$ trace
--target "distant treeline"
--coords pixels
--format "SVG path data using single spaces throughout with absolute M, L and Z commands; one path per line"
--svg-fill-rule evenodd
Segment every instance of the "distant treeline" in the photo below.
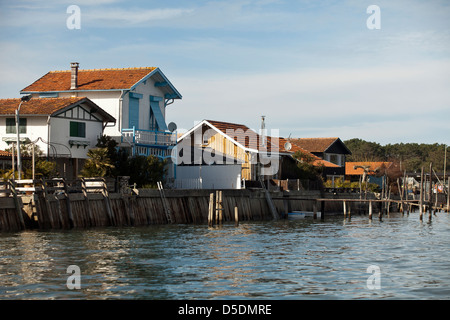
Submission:
M 420 172 L 421 167 L 429 168 L 430 162 L 433 162 L 433 168 L 438 172 L 444 171 L 444 157 L 446 145 L 442 144 L 429 144 L 407 143 L 388 144 L 383 146 L 378 143 L 365 141 L 361 139 L 356 138 L 344 141 L 345 145 L 350 149 L 352 155 L 347 156 L 346 161 L 356 162 L 363 161 L 393 161 L 401 164 L 402 169 L 411 172 Z M 450 147 L 447 151 L 446 171 L 450 174 Z

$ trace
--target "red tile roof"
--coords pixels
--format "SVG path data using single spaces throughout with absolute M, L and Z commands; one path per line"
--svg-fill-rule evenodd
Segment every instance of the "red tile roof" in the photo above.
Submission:
M 361 166 L 363 167 L 368 166 L 368 172 L 369 174 L 373 174 L 384 167 L 385 168 L 389 168 L 392 164 L 392 162 L 346 162 L 345 167 L 345 175 L 361 175 L 365 172 L 363 168 L 355 168 L 355 166 Z
M 11 157 L 11 153 L 7 151 L 1 150 L 0 151 L 0 157 Z
M 50 116 L 65 108 L 69 108 L 74 105 L 83 104 L 90 106 L 92 111 L 99 115 L 103 118 L 103 121 L 110 122 L 115 122 L 116 120 L 109 114 L 89 99 L 85 97 L 72 97 L 68 98 L 38 98 L 30 100 L 21 104 L 20 115 L 35 115 Z M 0 99 L 0 116 L 13 116 L 21 101 L 21 99 Z
M 260 149 L 260 142 L 261 136 L 251 129 L 244 125 L 240 124 L 211 120 L 205 120 L 216 128 L 234 140 L 248 148 L 258 150 Z M 313 158 L 313 165 L 318 166 L 322 165 L 326 167 L 339 167 L 339 166 L 327 161 L 325 161 L 299 146 L 295 144 L 291 143 L 291 149 L 287 151 L 285 147 L 288 140 L 282 137 L 278 137 L 278 152 L 292 154 L 299 152 Z M 268 151 L 271 151 L 271 146 L 275 147 L 274 143 L 276 143 L 276 138 L 268 136 L 267 139 Z
M 78 69 L 78 85 L 77 90 L 103 90 L 124 89 L 128 89 L 138 82 L 150 73 L 156 69 L 156 67 L 146 67 L 142 68 L 103 69 Z M 71 70 L 64 71 L 51 71 L 46 74 L 36 81 L 22 90 L 23 93 L 34 92 L 70 91 L 71 82 Z
M 82 101 L 88 99 L 84 97 L 74 97 L 72 98 L 44 98 L 32 99 L 27 102 L 22 103 L 20 110 L 20 114 L 27 115 L 50 115 L 59 110 L 63 108 Z M 16 110 L 22 100 L 17 98 L 18 99 L 0 99 L 0 115 L 14 115 Z
M 331 146 L 338 138 L 336 137 L 329 137 L 327 138 L 303 138 L 291 139 L 291 143 L 299 146 L 309 151 L 310 152 L 323 152 Z

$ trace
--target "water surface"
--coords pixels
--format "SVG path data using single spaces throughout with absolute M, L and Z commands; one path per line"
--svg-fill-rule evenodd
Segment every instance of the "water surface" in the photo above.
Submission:
M 450 299 L 450 215 L 438 212 L 431 222 L 418 220 L 418 214 L 404 215 L 392 214 L 381 221 L 369 221 L 367 216 L 353 216 L 350 221 L 340 217 L 330 217 L 324 221 L 307 218 L 295 221 L 257 222 L 241 223 L 237 228 L 232 224 L 209 228 L 205 225 L 175 225 L 59 231 L 30 231 L 0 234 L 0 299 L 260 299 Z M 67 268 L 70 264 L 80 267 L 81 289 L 67 289 Z M 372 264 L 380 269 L 380 288 L 370 290 L 366 281 L 373 275 L 366 270 Z

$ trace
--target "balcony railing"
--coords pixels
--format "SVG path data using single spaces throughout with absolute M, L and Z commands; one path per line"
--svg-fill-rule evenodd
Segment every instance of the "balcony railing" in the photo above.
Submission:
M 135 144 L 151 146 L 172 146 L 176 144 L 176 133 L 159 131 L 155 130 L 144 130 L 132 128 L 122 129 L 122 141 L 131 143 Z

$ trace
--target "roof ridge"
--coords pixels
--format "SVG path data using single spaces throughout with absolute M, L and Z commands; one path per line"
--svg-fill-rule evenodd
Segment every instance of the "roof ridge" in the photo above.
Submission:
M 135 70 L 154 70 L 158 68 L 156 67 L 129 67 L 125 68 L 105 68 L 85 69 L 79 69 L 78 72 L 87 72 L 106 71 L 116 71 Z M 49 71 L 49 73 L 56 73 L 71 72 L 70 68 L 69 70 L 59 70 Z

